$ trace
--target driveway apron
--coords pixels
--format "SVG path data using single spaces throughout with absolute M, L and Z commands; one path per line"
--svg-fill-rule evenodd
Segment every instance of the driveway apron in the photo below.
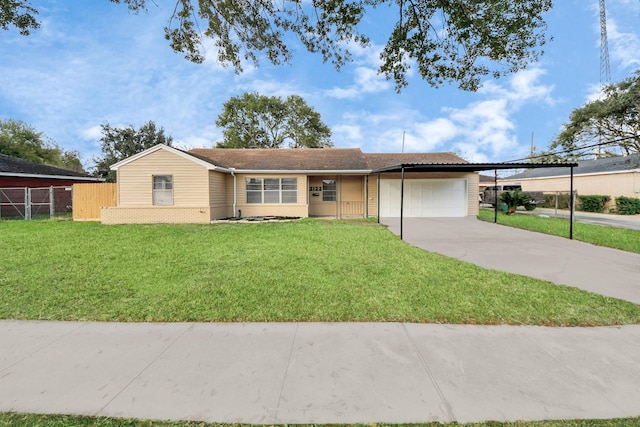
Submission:
M 640 255 L 614 249 L 601 247 L 575 240 L 523 230 L 478 220 L 473 217 L 459 218 L 404 218 L 403 237 L 406 242 L 420 248 L 488 268 L 533 277 L 558 284 L 562 284 L 640 304 Z M 399 218 L 382 218 L 381 223 L 387 225 L 390 231 L 399 235 L 400 225 Z

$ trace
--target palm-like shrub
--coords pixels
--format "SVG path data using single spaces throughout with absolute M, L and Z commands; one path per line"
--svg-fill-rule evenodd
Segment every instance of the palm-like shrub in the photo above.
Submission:
M 516 208 L 521 205 L 525 205 L 529 200 L 529 196 L 523 193 L 519 190 L 512 191 L 506 191 L 502 193 L 500 198 L 502 202 L 507 205 L 507 214 L 512 214 L 516 212 Z

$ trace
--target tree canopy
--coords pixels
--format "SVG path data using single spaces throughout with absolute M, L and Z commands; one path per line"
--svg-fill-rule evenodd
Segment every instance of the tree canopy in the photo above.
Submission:
M 4 30 L 8 30 L 10 26 L 16 27 L 22 35 L 29 35 L 31 31 L 37 29 L 40 25 L 35 17 L 38 13 L 36 9 L 33 8 L 28 0 L 0 0 L 0 27 Z
M 299 96 L 292 95 L 283 100 L 279 97 L 273 96 L 269 97 L 255 93 L 245 93 L 241 96 L 231 98 L 223 105 L 223 111 L 218 117 L 216 121 L 217 126 L 224 128 L 224 140 L 216 145 L 221 148 L 279 148 L 286 144 L 292 148 L 316 148 L 333 146 L 330 140 L 331 132 L 329 127 L 322 122 L 320 115 Z
M 542 15 L 552 7 L 552 0 L 331 0 L 308 2 L 297 0 L 175 0 L 164 34 L 174 51 L 184 54 L 188 60 L 199 63 L 206 59 L 202 38 L 213 39 L 217 52 L 217 58 L 222 64 L 232 66 L 238 73 L 243 70 L 243 60 L 258 65 L 260 55 L 275 65 L 290 62 L 295 47 L 300 44 L 310 52 L 320 54 L 325 62 L 331 62 L 338 69 L 351 59 L 349 43 L 369 47 L 370 36 L 360 31 L 362 25 L 376 8 L 389 8 L 389 15 L 394 17 L 386 30 L 389 35 L 381 55 L 380 73 L 395 81 L 397 91 L 407 85 L 406 77 L 411 67 L 416 67 L 421 77 L 436 88 L 446 82 L 456 82 L 464 90 L 477 90 L 482 77 L 489 75 L 496 77 L 521 70 L 538 58 L 546 41 L 546 24 Z M 33 16 L 36 12 L 26 0 L 0 0 L 3 12 L 1 24 L 12 23 L 22 30 L 38 27 Z M 109 0 L 114 3 L 125 4 L 133 12 L 145 11 L 151 0 Z
M 569 118 L 569 122 L 564 125 L 562 131 L 549 147 L 549 152 L 562 151 L 557 157 L 572 160 L 578 160 L 591 157 L 598 151 L 600 156 L 615 155 L 626 155 L 640 152 L 640 70 L 635 75 L 617 83 L 606 86 L 603 90 L 603 96 L 599 99 L 589 102 L 573 111 Z M 590 147 L 598 144 L 602 144 L 597 147 Z
M 71 170 L 78 172 L 84 172 L 79 156 L 77 151 L 66 151 L 61 148 L 50 139 L 39 132 L 32 126 L 21 121 L 17 121 L 13 119 L 0 119 L 0 153 L 13 157 L 21 158 L 36 163 L 48 165 Z
M 153 121 L 149 121 L 138 129 L 136 129 L 131 125 L 125 128 L 119 128 L 113 127 L 107 123 L 101 125 L 102 136 L 100 140 L 102 153 L 102 156 L 94 159 L 95 165 L 95 174 L 99 176 L 105 177 L 108 182 L 116 182 L 116 172 L 109 169 L 110 166 L 122 160 L 154 146 L 158 144 L 172 145 L 173 137 L 165 135 L 164 128 L 157 129 L 156 125 Z

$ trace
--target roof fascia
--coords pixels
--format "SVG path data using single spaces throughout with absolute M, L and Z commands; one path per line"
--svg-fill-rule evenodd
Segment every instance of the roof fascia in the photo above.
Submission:
M 14 177 L 29 178 L 54 179 L 69 180 L 94 181 L 103 181 L 106 180 L 102 178 L 90 177 L 73 176 L 57 175 L 52 175 L 34 174 L 18 173 L 0 172 L 0 176 Z
M 407 172 L 428 172 L 465 171 L 472 171 L 477 172 L 491 170 L 526 169 L 551 168 L 578 167 L 578 163 L 552 163 L 548 164 L 538 163 L 433 163 L 429 164 L 421 163 L 404 163 L 374 170 L 375 173 L 384 172 L 398 172 L 403 169 Z
M 164 150 L 204 167 L 209 170 L 216 170 L 229 173 L 229 169 L 214 165 L 214 164 L 207 162 L 188 153 L 163 144 L 159 144 L 155 146 L 136 154 L 110 166 L 110 170 L 117 170 L 121 167 L 141 158 L 146 156 L 159 150 Z
M 234 173 L 249 174 L 346 174 L 356 174 L 360 175 L 365 174 L 371 174 L 373 170 L 367 169 L 369 170 L 264 170 L 260 169 L 256 170 L 252 169 L 234 169 Z
M 574 173 L 574 177 L 579 176 L 591 176 L 614 175 L 628 173 L 640 173 L 640 169 L 627 169 L 629 170 L 609 171 L 603 172 L 581 173 Z M 530 177 L 518 178 L 510 179 L 509 177 L 503 178 L 499 178 L 498 180 L 506 181 L 533 180 L 537 180 L 559 178 L 566 178 L 571 176 L 568 173 L 563 175 L 551 175 L 539 177 Z

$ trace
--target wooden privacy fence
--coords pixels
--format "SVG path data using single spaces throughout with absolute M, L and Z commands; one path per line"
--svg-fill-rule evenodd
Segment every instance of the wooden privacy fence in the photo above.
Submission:
M 73 221 L 100 221 L 101 217 L 101 207 L 113 206 L 117 206 L 117 183 L 82 183 L 73 185 Z

